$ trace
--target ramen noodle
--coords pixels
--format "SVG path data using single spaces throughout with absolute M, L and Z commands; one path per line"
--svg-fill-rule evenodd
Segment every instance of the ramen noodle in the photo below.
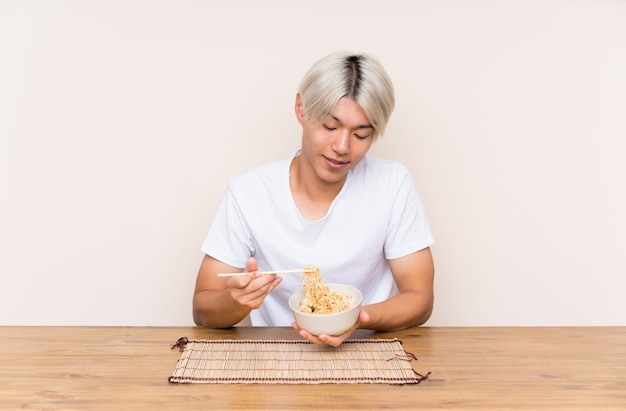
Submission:
M 310 271 L 304 271 L 303 282 L 304 298 L 300 301 L 299 311 L 311 314 L 329 314 L 344 311 L 354 305 L 354 300 L 348 293 L 341 293 L 333 291 L 325 284 L 321 278 L 320 271 L 316 266 L 310 265 L 303 268 Z

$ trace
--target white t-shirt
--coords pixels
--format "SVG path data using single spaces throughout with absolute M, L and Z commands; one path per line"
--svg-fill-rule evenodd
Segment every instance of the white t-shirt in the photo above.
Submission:
M 398 292 L 387 260 L 402 257 L 430 246 L 434 241 L 423 206 L 408 170 L 400 163 L 365 156 L 349 173 L 344 185 L 330 207 L 326 216 L 316 221 L 306 220 L 300 213 L 291 194 L 289 182 L 290 164 L 299 151 L 295 151 L 289 158 L 263 166 L 232 179 L 201 248 L 203 252 L 231 266 L 245 268 L 248 257 L 255 256 L 261 271 L 299 268 L 309 265 L 317 266 L 325 283 L 345 283 L 357 287 L 363 293 L 363 305 L 384 301 Z M 287 303 L 291 294 L 302 287 L 302 274 L 284 274 L 282 283 L 269 294 L 261 307 L 250 313 L 252 324 L 256 326 L 289 326 L 294 319 Z

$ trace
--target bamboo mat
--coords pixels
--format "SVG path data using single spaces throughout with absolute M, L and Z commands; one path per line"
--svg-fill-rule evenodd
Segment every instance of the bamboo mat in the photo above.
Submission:
M 225 383 L 246 384 L 253 383 L 276 384 L 369 383 L 402 384 L 417 384 L 427 378 L 428 374 L 423 376 L 412 369 L 410 362 L 417 359 L 414 355 L 403 350 L 401 341 L 397 339 L 363 339 L 347 340 L 338 347 L 318 345 L 302 340 L 189 340 L 182 337 L 172 348 L 179 347 L 182 353 L 173 373 L 168 380 L 173 383 Z

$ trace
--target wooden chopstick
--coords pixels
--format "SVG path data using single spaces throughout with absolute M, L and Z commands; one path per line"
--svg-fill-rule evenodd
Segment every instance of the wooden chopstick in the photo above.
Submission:
M 259 274 L 263 275 L 272 274 L 282 274 L 297 273 L 314 272 L 314 270 L 296 269 L 290 269 L 288 270 L 279 270 L 259 272 Z M 239 276 L 248 274 L 248 272 L 238 272 L 234 273 L 219 273 L 216 275 L 220 277 L 227 276 Z

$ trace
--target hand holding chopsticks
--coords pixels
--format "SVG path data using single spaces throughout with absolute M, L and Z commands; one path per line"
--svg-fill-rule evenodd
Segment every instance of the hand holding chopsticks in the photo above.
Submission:
M 309 269 L 305 269 L 300 269 L 278 270 L 271 271 L 267 271 L 259 272 L 260 275 L 275 274 L 284 274 L 297 273 L 314 272 L 314 270 Z M 248 274 L 248 272 L 238 272 L 234 273 L 218 273 L 217 275 L 218 277 L 233 276 L 239 276 Z

